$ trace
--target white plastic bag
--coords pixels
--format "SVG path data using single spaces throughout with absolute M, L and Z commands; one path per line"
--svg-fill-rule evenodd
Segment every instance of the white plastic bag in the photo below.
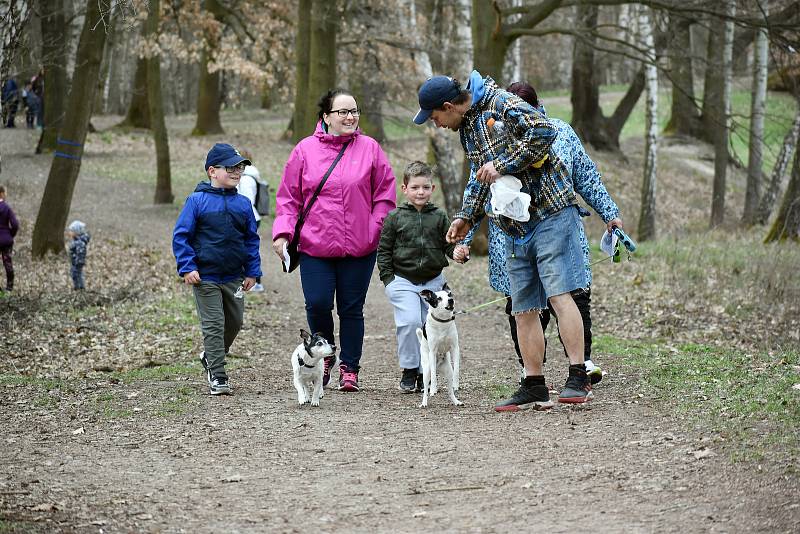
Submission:
M 494 214 L 504 216 L 517 221 L 524 222 L 529 221 L 530 217 L 529 209 L 531 198 L 529 194 L 521 192 L 522 184 L 518 178 L 510 175 L 503 175 L 496 180 L 490 187 L 491 195 L 491 207 Z

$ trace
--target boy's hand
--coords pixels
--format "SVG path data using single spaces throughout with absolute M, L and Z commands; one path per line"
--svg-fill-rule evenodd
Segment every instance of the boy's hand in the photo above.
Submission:
M 242 283 L 242 287 L 244 291 L 248 291 L 254 286 L 256 282 L 255 278 L 251 277 L 245 277 L 244 281 Z
M 457 262 L 462 264 L 466 262 L 469 258 L 469 253 L 470 247 L 467 245 L 459 244 L 454 248 L 453 255 L 453 259 Z
M 288 244 L 288 239 L 281 237 L 272 242 L 272 246 L 273 250 L 278 257 L 283 261 L 283 250 L 284 246 Z
M 184 283 L 188 285 L 194 285 L 200 283 L 201 279 L 198 271 L 195 270 L 188 273 L 183 276 Z
M 453 220 L 446 234 L 446 238 L 449 243 L 457 243 L 465 238 L 471 226 L 471 224 L 465 219 L 458 218 Z

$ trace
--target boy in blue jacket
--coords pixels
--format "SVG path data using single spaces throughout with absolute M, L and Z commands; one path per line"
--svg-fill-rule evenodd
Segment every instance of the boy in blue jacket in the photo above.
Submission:
M 225 368 L 225 356 L 243 324 L 244 303 L 243 292 L 251 289 L 257 277 L 261 276 L 259 247 L 260 243 L 256 223 L 249 200 L 235 190 L 242 172 L 249 163 L 232 145 L 217 143 L 209 152 L 206 159 L 205 170 L 210 182 L 201 182 L 187 199 L 176 223 L 173 235 L 173 251 L 176 258 L 178 274 L 193 288 L 204 344 L 200 359 L 206 373 L 211 395 L 231 394 L 231 390 Z

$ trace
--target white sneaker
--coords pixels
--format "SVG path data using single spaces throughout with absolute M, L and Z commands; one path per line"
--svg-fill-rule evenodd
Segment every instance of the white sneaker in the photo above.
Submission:
M 265 290 L 263 285 L 261 283 L 257 283 L 249 290 L 252 292 L 262 292 Z
M 593 363 L 592 360 L 587 360 L 583 363 L 585 364 L 586 371 L 592 385 L 599 383 L 603 378 L 605 374 L 601 369 L 601 368 Z

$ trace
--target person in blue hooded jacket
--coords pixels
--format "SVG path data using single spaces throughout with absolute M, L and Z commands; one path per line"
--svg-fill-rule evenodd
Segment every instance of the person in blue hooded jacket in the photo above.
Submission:
M 261 275 L 259 247 L 260 241 L 250 201 L 236 191 L 243 169 L 251 163 L 231 145 L 218 143 L 209 151 L 204 168 L 210 182 L 201 182 L 187 199 L 176 223 L 173 234 L 173 250 L 177 263 L 177 271 L 186 284 L 192 285 L 205 348 L 200 357 L 212 395 L 230 394 L 231 390 L 225 368 L 225 358 L 243 323 L 244 305 L 244 292 L 250 290 Z

